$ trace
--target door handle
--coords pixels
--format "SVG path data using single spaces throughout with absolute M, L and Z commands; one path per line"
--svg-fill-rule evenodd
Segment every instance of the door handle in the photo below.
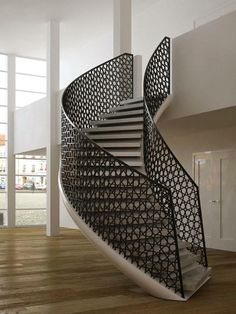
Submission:
M 210 203 L 215 203 L 213 204 L 217 203 L 220 203 L 220 200 L 210 200 Z

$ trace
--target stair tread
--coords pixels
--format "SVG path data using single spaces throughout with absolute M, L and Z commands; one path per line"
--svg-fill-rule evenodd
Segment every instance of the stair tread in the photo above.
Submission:
M 190 254 L 183 257 L 180 259 L 181 267 L 182 268 L 184 268 L 192 264 L 197 261 L 198 257 L 198 256 L 191 253 L 188 253 Z
M 110 126 L 105 127 L 101 127 L 87 128 L 83 129 L 83 132 L 88 133 L 93 133 L 110 132 L 123 132 L 131 130 L 137 131 L 135 130 L 142 130 L 143 128 L 143 124 L 135 124 L 133 125 L 115 126 L 110 127 Z
M 143 121 L 143 117 L 133 117 L 129 118 L 117 118 L 105 120 L 98 120 L 90 121 L 90 124 L 93 125 L 102 125 L 100 126 L 107 125 L 111 125 L 115 124 L 116 125 L 123 124 L 127 124 L 141 122 Z
M 198 263 L 195 262 L 193 263 L 192 264 L 182 268 L 182 274 L 185 275 L 194 271 L 203 267 Z
M 100 115 L 99 118 L 104 119 L 115 119 L 120 117 L 133 116 L 143 116 L 143 109 L 138 109 L 140 110 L 123 111 L 110 113 Z
M 195 272 L 195 273 L 188 276 L 183 276 L 183 286 L 185 291 L 195 291 L 206 279 L 210 274 L 210 269 L 208 268 L 202 267 L 202 270 L 198 272 Z
M 109 149 L 107 149 L 108 152 L 117 157 L 123 157 L 121 156 L 126 157 L 138 157 L 142 156 L 142 153 L 139 149 L 139 151 L 131 151 L 123 150 L 117 151 Z
M 120 102 L 120 104 L 125 104 L 136 103 L 143 102 L 143 97 L 135 97 L 137 98 L 128 99 Z
M 99 135 L 93 134 L 89 134 L 88 137 L 94 140 L 98 139 L 101 140 L 110 140 L 110 139 L 114 140 L 126 139 L 139 139 L 143 136 L 142 135 L 141 133 L 128 133 L 122 134 L 118 133 L 116 134 L 97 134 Z
M 102 142 L 96 141 L 96 143 L 100 146 L 105 148 L 109 147 L 114 148 L 137 148 L 141 146 L 141 143 L 139 142 L 122 142 L 124 141 L 120 142 Z
M 139 103 L 127 104 L 121 105 L 117 107 L 111 108 L 110 111 L 111 112 L 129 111 L 132 110 L 143 108 L 143 102 L 141 102 Z

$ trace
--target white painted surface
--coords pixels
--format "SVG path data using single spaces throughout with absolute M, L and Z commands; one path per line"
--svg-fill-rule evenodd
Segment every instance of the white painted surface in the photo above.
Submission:
M 58 107 L 57 100 L 58 102 L 59 82 L 60 56 L 60 38 L 60 32 L 59 23 L 54 21 L 48 22 L 47 37 L 47 110 L 45 118 L 46 118 L 48 125 L 48 135 L 46 140 L 47 158 L 47 219 L 46 232 L 48 236 L 57 236 L 59 233 L 59 190 L 57 176 L 59 169 L 59 151 L 57 131 L 58 131 L 57 120 Z
M 236 105 L 236 91 L 235 87 L 236 77 L 236 65 L 235 61 L 236 47 L 236 39 L 235 35 L 236 23 L 236 11 L 232 13 L 190 32 L 173 39 L 173 87 L 174 101 L 173 105 L 168 111 L 166 118 L 171 119 L 229 107 Z
M 179 1 L 175 0 L 132 0 L 133 5 L 132 40 L 133 53 L 139 55 L 143 55 L 143 68 L 144 70 L 149 59 L 159 43 L 165 35 L 174 38 L 193 29 L 198 26 L 204 23 L 207 23 L 223 14 L 236 10 L 236 0 L 183 0 Z
M 142 65 L 142 56 L 138 55 L 135 55 L 133 61 L 133 72 L 134 70 L 133 77 L 133 85 L 134 89 L 133 94 L 134 94 L 134 98 L 137 98 L 142 97 L 143 93 L 143 86 L 142 82 L 143 78 Z
M 131 53 L 131 40 L 132 42 L 131 35 L 132 34 L 131 25 L 132 14 L 131 7 L 131 0 L 113 0 L 113 56 L 115 57 L 123 53 L 128 52 L 126 53 Z
M 9 227 L 15 227 L 15 167 L 14 144 L 14 120 L 15 98 L 15 55 L 9 55 L 8 60 L 8 124 L 7 128 L 8 132 L 7 155 L 8 156 L 7 161 L 7 208 L 8 212 L 7 217 Z
M 154 116 L 153 121 L 157 124 L 159 120 L 164 113 L 169 107 L 173 101 L 173 94 L 169 94 L 171 95 L 168 95 L 166 99 L 164 101 L 161 106 L 158 110 Z
M 61 194 L 60 195 L 60 227 L 70 228 L 74 229 L 78 229 L 78 226 L 77 226 L 68 212 L 63 201 Z
M 15 133 L 14 131 L 15 136 L 15 140 L 14 153 L 19 154 L 29 151 L 41 149 L 46 147 L 47 140 L 48 136 L 48 123 L 46 118 L 47 116 L 47 106 L 46 97 L 40 100 L 25 107 L 19 109 L 14 113 Z
M 236 129 L 236 123 L 235 119 L 236 113 L 236 108 L 232 109 L 217 110 L 217 111 L 180 119 L 165 121 L 161 120 L 159 123 L 159 128 L 165 140 L 176 155 L 179 160 L 190 174 L 192 176 L 192 157 L 193 153 L 200 152 L 221 150 L 230 149 L 236 149 L 236 143 L 235 139 Z
M 236 177 L 236 151 L 220 151 L 218 152 L 196 153 L 193 160 L 194 174 L 195 180 L 199 186 L 200 192 L 204 225 L 206 242 L 207 247 L 232 251 L 236 251 L 236 230 L 235 226 L 236 216 L 235 206 L 236 202 L 236 189 L 235 185 Z

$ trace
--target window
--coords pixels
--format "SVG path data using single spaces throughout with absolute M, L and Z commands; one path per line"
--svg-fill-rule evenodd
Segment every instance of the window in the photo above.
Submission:
M 26 106 L 29 104 L 46 97 L 46 62 L 42 60 L 38 60 L 20 57 L 16 57 L 16 109 Z
M 29 225 L 46 224 L 46 156 L 41 156 L 17 155 L 16 158 L 16 225 Z
M 8 77 L 8 59 L 6 55 L 0 54 L 0 226 L 7 224 L 7 170 L 7 89 L 8 81 L 7 83 Z

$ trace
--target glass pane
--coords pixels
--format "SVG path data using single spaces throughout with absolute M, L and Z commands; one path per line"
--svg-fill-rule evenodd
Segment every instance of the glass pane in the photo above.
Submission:
M 5 157 L 7 157 L 7 143 L 5 141 L 1 141 L 1 137 L 0 139 L 0 158 Z
M 0 158 L 0 176 L 2 175 L 6 175 L 7 171 L 7 159 L 5 158 Z
M 7 121 L 7 108 L 3 107 L 0 107 L 0 122 L 2 122 L 6 123 Z
M 19 74 L 16 74 L 16 89 L 19 90 L 31 91 L 38 92 L 46 93 L 46 78 L 42 77 L 37 77 Z
M 45 98 L 45 95 L 43 94 L 32 93 L 28 92 L 16 91 L 16 108 L 18 108 L 26 106 L 34 102 L 43 98 Z
M 23 185 L 23 190 L 22 188 L 22 184 L 18 183 L 16 183 L 16 208 L 19 209 L 45 209 L 46 207 L 46 195 L 45 191 L 41 190 L 34 190 L 32 191 L 29 184 L 26 186 Z
M 3 183 L 0 183 L 0 210 L 8 208 L 7 207 L 7 192 L 6 194 L 5 190 L 1 189 L 1 186 L 3 186 Z M 1 221 L 1 216 L 0 219 Z
M 46 224 L 46 211 L 45 209 L 43 210 L 16 210 L 16 225 L 39 225 Z
M 0 228 L 2 226 L 6 226 L 7 224 L 7 210 L 0 210 Z
M 0 174 L 0 190 L 1 192 L 5 192 L 7 187 L 6 184 L 7 186 L 7 179 L 6 175 Z
M 1 124 L 0 122 L 0 138 L 1 142 L 5 142 L 7 139 L 7 125 L 5 124 Z
M 7 124 L 4 124 L 0 123 L 0 136 L 1 142 L 5 142 L 7 139 Z
M 7 106 L 7 90 L 0 89 L 0 105 L 3 106 Z
M 3 88 L 7 88 L 7 84 L 8 86 L 7 81 L 7 73 L 3 72 L 0 72 L 0 87 Z
M 0 70 L 7 71 L 7 56 L 2 54 L 0 54 Z
M 42 76 L 46 76 L 46 62 L 41 60 L 30 59 L 28 58 L 16 57 L 16 72 L 19 73 L 25 73 L 29 74 Z
M 27 179 L 30 180 L 34 180 L 35 184 L 36 184 L 38 179 L 40 181 L 39 183 L 44 183 L 42 182 L 41 182 L 41 178 L 42 176 L 42 180 L 43 182 L 44 181 L 43 177 L 46 176 L 46 160 L 23 159 L 18 159 L 17 157 L 16 162 L 16 174 L 19 175 L 27 176 Z M 34 177 L 32 176 L 36 176 L 39 178 Z

